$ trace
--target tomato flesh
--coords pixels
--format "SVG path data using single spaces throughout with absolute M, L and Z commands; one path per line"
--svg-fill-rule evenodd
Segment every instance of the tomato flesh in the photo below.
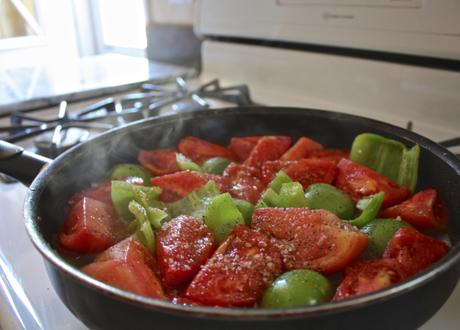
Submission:
M 138 160 L 140 164 L 151 172 L 152 174 L 157 176 L 160 175 L 168 174 L 180 171 L 176 158 L 176 150 L 172 149 L 159 149 L 155 150 L 140 150 L 138 156 Z
M 287 151 L 290 146 L 292 142 L 291 138 L 287 136 L 263 136 L 257 143 L 244 163 L 246 165 L 254 167 L 260 167 L 264 162 L 272 160 L 277 160 Z
M 195 162 L 199 164 L 203 163 L 205 160 L 216 157 L 220 157 L 232 160 L 236 159 L 232 152 L 228 149 L 224 147 L 207 141 L 196 137 L 189 136 L 182 139 L 179 144 L 178 148 L 181 153 Z
M 346 222 L 341 220 L 331 212 L 324 210 L 312 210 L 304 208 L 261 208 L 255 210 L 252 220 L 252 227 L 269 235 L 276 239 L 282 253 L 284 269 L 289 270 L 305 268 L 318 271 L 324 274 L 329 274 L 339 271 L 348 265 L 364 250 L 368 242 L 368 237 Z
M 96 258 L 94 262 L 82 267 L 81 271 L 103 282 L 131 292 L 155 298 L 163 299 L 165 296 L 160 282 L 156 276 L 152 268 L 155 264 L 154 258 L 143 245 L 136 240 L 130 237 L 113 246 Z
M 307 137 L 301 137 L 293 146 L 282 155 L 281 160 L 298 160 L 303 158 L 307 158 L 312 151 L 325 149 L 320 143 L 319 143 Z
M 263 184 L 259 178 L 260 172 L 257 168 L 242 164 L 232 163 L 224 170 L 223 177 L 227 183 L 228 191 L 233 197 L 245 200 L 253 204 L 257 202 L 265 188 L 265 184 Z
M 80 201 L 71 206 L 69 214 L 61 230 L 58 235 L 58 241 L 63 247 L 71 251 L 81 253 L 93 253 L 100 252 L 113 245 L 127 236 L 127 229 L 125 224 L 120 220 L 117 217 L 113 206 L 88 197 L 83 197 Z
M 382 257 L 395 259 L 400 265 L 403 270 L 410 276 L 414 275 L 421 271 L 422 271 L 446 255 L 449 249 L 447 245 L 444 242 L 423 234 L 411 228 L 403 227 L 398 230 L 394 236 L 389 242 Z
M 174 202 L 184 197 L 191 192 L 201 187 L 211 180 L 216 183 L 221 191 L 226 191 L 226 186 L 221 176 L 206 174 L 190 171 L 182 171 L 174 173 L 151 178 L 151 183 L 153 186 L 157 186 L 161 188 L 162 192 L 159 199 L 164 202 Z
M 237 225 L 232 232 L 196 276 L 187 289 L 186 297 L 205 305 L 216 306 L 251 306 L 262 297 L 264 291 L 281 271 L 281 257 L 277 248 L 271 244 L 270 239 L 264 234 L 255 231 L 243 225 Z
M 435 189 L 426 189 L 417 193 L 409 199 L 399 204 L 386 209 L 381 213 L 381 217 L 388 218 L 394 218 L 399 217 L 403 220 L 417 227 L 428 229 L 436 229 L 445 230 L 447 225 L 447 210 Z
M 348 158 L 349 156 L 349 152 L 347 151 L 331 149 L 323 149 L 319 150 L 314 150 L 310 152 L 309 153 L 307 158 L 315 158 L 332 161 L 336 164 L 343 158 Z
M 335 181 L 335 186 L 344 191 L 356 202 L 364 197 L 383 191 L 385 195 L 382 207 L 388 207 L 399 203 L 406 199 L 411 193 L 409 189 L 401 186 L 380 174 L 362 165 L 353 162 L 347 159 L 341 159 L 337 165 L 338 172 Z
M 333 300 L 338 301 L 374 292 L 388 287 L 401 281 L 406 277 L 399 265 L 395 260 L 389 259 L 377 259 L 375 260 L 362 261 L 354 264 L 346 269 L 344 278 L 337 289 Z
M 188 216 L 180 216 L 166 223 L 156 236 L 156 248 L 159 265 L 163 275 L 164 282 L 168 285 L 177 285 L 192 279 L 195 274 L 199 271 L 201 266 L 209 259 L 214 249 L 214 238 L 211 232 L 201 220 Z
M 231 138 L 230 143 L 228 149 L 232 151 L 236 156 L 237 160 L 242 161 L 246 160 L 249 156 L 251 152 L 262 137 L 263 136 L 249 136 L 245 137 L 235 137 Z

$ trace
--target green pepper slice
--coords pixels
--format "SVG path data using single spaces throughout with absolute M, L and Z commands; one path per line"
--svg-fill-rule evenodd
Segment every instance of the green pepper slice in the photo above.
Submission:
M 212 174 L 221 175 L 229 164 L 232 162 L 228 159 L 220 157 L 215 157 L 207 160 L 203 162 L 202 166 L 201 166 L 204 172 Z
M 148 218 L 146 209 L 140 204 L 133 200 L 129 202 L 128 208 L 130 212 L 134 215 L 137 229 L 136 228 L 135 234 L 136 238 L 151 252 L 154 253 L 155 249 L 155 236 Z
M 164 208 L 164 205 L 157 200 L 161 193 L 161 188 L 157 187 L 145 187 L 132 184 L 127 182 L 115 180 L 111 182 L 111 196 L 114 207 L 120 217 L 125 220 L 132 220 L 132 215 L 128 207 L 130 201 L 135 200 L 144 207 Z
M 384 198 L 384 194 L 385 193 L 381 192 L 374 195 L 365 198 L 361 200 L 357 203 L 357 207 L 362 210 L 362 213 L 356 218 L 348 222 L 359 228 L 361 228 L 370 222 L 375 219 L 379 212 Z
M 181 170 L 188 170 L 198 172 L 203 172 L 202 168 L 191 160 L 182 154 L 180 153 L 176 153 L 176 159 L 178 166 Z
M 225 193 L 214 197 L 209 204 L 204 215 L 204 222 L 214 235 L 218 243 L 222 242 L 237 224 L 245 224 L 243 216 L 234 203 L 230 193 Z
M 255 207 L 254 205 L 244 200 L 233 198 L 233 201 L 236 206 L 242 215 L 247 226 L 250 226 L 251 224 L 252 217 Z
M 151 175 L 149 171 L 140 165 L 128 163 L 124 163 L 122 164 L 118 164 L 111 168 L 109 172 L 109 179 L 111 180 L 124 179 L 122 178 L 134 177 L 141 178 L 145 186 L 150 186 L 150 181 Z
M 410 149 L 400 142 L 395 140 L 389 139 L 373 133 L 364 133 L 355 137 L 352 146 L 350 154 L 350 160 L 370 168 L 380 173 L 399 184 L 408 188 L 412 191 L 414 191 L 417 181 L 419 163 L 420 147 L 416 145 Z

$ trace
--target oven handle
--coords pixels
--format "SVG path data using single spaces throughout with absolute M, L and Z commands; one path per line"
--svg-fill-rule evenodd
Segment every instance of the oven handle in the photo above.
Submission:
M 19 181 L 27 186 L 29 186 L 41 170 L 53 160 L 27 151 L 21 147 L 2 140 L 0 140 L 0 172 L 12 177 Z

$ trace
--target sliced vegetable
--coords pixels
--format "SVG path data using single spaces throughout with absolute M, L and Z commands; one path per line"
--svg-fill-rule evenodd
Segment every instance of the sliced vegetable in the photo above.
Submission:
M 294 181 L 283 171 L 279 171 L 276 175 L 274 179 L 272 180 L 268 186 L 268 187 L 272 189 L 279 194 L 282 184 L 286 183 L 290 183 Z
M 324 210 L 312 210 L 305 208 L 261 208 L 255 210 L 252 220 L 252 227 L 271 236 L 277 240 L 283 257 L 284 269 L 290 270 L 297 269 L 310 269 L 326 274 L 331 274 L 344 268 L 364 250 L 368 242 L 368 237 L 346 222 L 339 219 L 334 213 Z
M 381 192 L 374 195 L 365 198 L 361 200 L 357 203 L 357 207 L 362 210 L 362 213 L 356 218 L 348 222 L 359 228 L 361 228 L 367 224 L 371 221 L 375 219 L 379 212 L 384 199 L 384 194 L 385 193 Z
M 395 219 L 375 219 L 363 227 L 361 231 L 369 236 L 369 241 L 368 245 L 361 255 L 362 258 L 367 259 L 373 259 L 381 257 L 388 243 L 393 237 L 398 230 L 403 227 L 410 227 L 410 225 L 403 221 Z
M 141 178 L 145 186 L 150 186 L 150 181 L 151 175 L 149 171 L 140 165 L 127 163 L 122 163 L 124 164 L 119 164 L 114 166 L 109 172 L 109 176 L 110 180 L 124 179 L 125 178 L 136 177 Z
M 235 158 L 232 152 L 226 148 L 217 144 L 212 143 L 202 139 L 195 137 L 190 136 L 182 138 L 178 146 L 179 151 L 187 157 L 198 164 L 202 163 L 206 160 L 210 158 L 217 157 L 221 157 L 233 160 Z
M 338 301 L 378 291 L 397 283 L 404 279 L 406 276 L 400 266 L 394 259 L 380 259 L 364 261 L 356 263 L 346 269 L 344 278 L 337 289 L 333 300 Z
M 192 216 L 196 218 L 202 218 L 204 215 L 209 204 L 214 197 L 220 194 L 219 188 L 217 186 L 214 181 L 208 181 L 205 185 L 193 191 L 180 200 L 172 203 L 167 203 L 166 206 L 169 214 L 172 218 L 176 217 L 180 215 L 188 215 Z
M 355 137 L 351 150 L 350 159 L 355 162 L 366 166 L 382 174 L 386 177 L 407 188 L 414 191 L 417 182 L 420 147 L 416 145 L 410 149 L 400 142 L 395 140 L 389 139 L 376 134 L 368 133 L 364 133 Z
M 155 236 L 153 230 L 149 221 L 146 209 L 140 204 L 133 200 L 129 202 L 128 207 L 129 211 L 133 214 L 137 223 L 137 229 L 135 233 L 136 238 L 151 252 L 154 253 L 155 249 Z
M 290 182 L 288 183 L 283 183 L 280 188 L 278 194 L 274 189 L 270 188 L 267 189 L 262 196 L 262 199 L 265 204 L 270 207 L 290 208 L 293 207 L 307 207 L 307 201 L 304 194 L 303 188 L 301 184 L 297 182 Z
M 156 176 L 161 175 L 168 174 L 180 171 L 176 159 L 176 150 L 172 149 L 159 149 L 155 150 L 140 150 L 138 156 L 138 160 L 141 165 L 149 170 L 151 174 Z
M 62 228 L 58 234 L 58 241 L 62 246 L 71 251 L 82 253 L 94 253 L 102 251 L 126 237 L 128 233 L 126 224 L 118 218 L 112 205 L 87 197 L 84 197 L 75 204 L 70 207 L 69 215 L 67 217 Z
M 263 136 L 257 143 L 244 163 L 246 165 L 256 167 L 260 167 L 265 161 L 276 160 L 278 159 L 287 151 L 291 144 L 291 138 L 287 136 Z
M 214 236 L 202 220 L 189 216 L 180 216 L 168 222 L 156 235 L 156 253 L 158 261 L 163 277 L 164 282 L 168 285 L 177 285 L 192 279 L 199 270 L 202 265 L 211 257 L 214 249 Z
M 349 219 L 353 214 L 355 206 L 351 198 L 344 192 L 331 185 L 322 183 L 314 184 L 309 186 L 305 194 L 307 203 L 306 206 L 311 209 L 325 209 L 330 211 L 342 219 Z
M 233 201 L 235 205 L 238 209 L 242 215 L 247 226 L 250 226 L 253 212 L 254 212 L 255 206 L 247 201 L 235 198 L 234 197 Z
M 330 301 L 334 293 L 334 289 L 328 279 L 319 273 L 314 271 L 302 269 L 287 272 L 277 278 L 265 292 L 261 303 L 261 307 L 268 308 L 285 308 L 301 306 L 312 306 Z
M 214 306 L 253 306 L 262 296 L 265 290 L 275 277 L 281 273 L 281 257 L 279 251 L 265 234 L 253 230 L 243 225 L 237 225 L 230 235 L 219 247 L 213 255 L 194 278 L 186 291 L 186 297 L 205 305 Z
M 297 160 L 308 157 L 310 152 L 316 150 L 322 150 L 324 147 L 319 143 L 307 137 L 300 137 L 297 141 L 293 146 L 282 155 L 281 160 Z
M 224 170 L 223 179 L 229 182 L 228 191 L 233 197 L 245 200 L 253 204 L 256 204 L 266 186 L 259 180 L 259 171 L 257 168 L 241 164 L 232 163 Z
M 216 240 L 219 243 L 223 241 L 237 224 L 245 224 L 243 216 L 238 209 L 229 193 L 225 193 L 214 197 L 209 204 L 204 215 L 204 221 L 207 226 L 213 233 Z
M 444 242 L 423 234 L 412 228 L 404 227 L 398 230 L 394 236 L 389 242 L 382 257 L 395 259 L 408 276 L 414 275 L 422 271 L 440 259 L 448 253 L 449 248 Z
M 410 196 L 411 193 L 409 189 L 399 185 L 381 174 L 365 166 L 359 164 L 347 159 L 341 159 L 337 165 L 338 172 L 335 181 L 334 185 L 345 192 L 356 202 L 365 197 L 381 192 L 385 192 L 384 200 L 381 207 L 386 207 L 398 204 Z
M 236 155 L 238 161 L 242 161 L 246 160 L 258 142 L 263 136 L 247 136 L 245 137 L 235 137 L 231 138 L 228 148 L 232 153 Z
M 222 175 L 225 169 L 231 162 L 230 160 L 225 158 L 219 157 L 213 157 L 203 162 L 202 167 L 203 171 L 207 173 L 219 175 Z
M 176 156 L 176 160 L 178 165 L 181 170 L 188 170 L 198 172 L 203 172 L 202 168 L 197 164 L 190 159 L 186 157 L 182 154 L 181 153 L 177 153 Z
M 393 206 L 384 210 L 381 215 L 383 217 L 399 217 L 413 225 L 421 228 L 445 230 L 447 226 L 447 220 L 448 214 L 447 209 L 435 189 L 426 189 L 419 192 L 409 199 L 398 205 Z
M 158 200 L 162 190 L 158 187 L 145 187 L 132 184 L 122 181 L 112 181 L 111 195 L 113 204 L 119 216 L 125 220 L 132 220 L 132 215 L 128 208 L 130 201 L 135 200 L 145 208 L 165 208 Z

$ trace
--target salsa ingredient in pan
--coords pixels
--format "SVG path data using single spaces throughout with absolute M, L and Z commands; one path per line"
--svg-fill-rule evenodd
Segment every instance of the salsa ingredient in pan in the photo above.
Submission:
M 401 143 L 375 134 L 366 133 L 356 137 L 350 151 L 330 149 L 307 137 L 301 137 L 294 143 L 289 136 L 263 136 L 233 137 L 226 147 L 195 137 L 184 137 L 175 148 L 139 151 L 139 164 L 118 164 L 109 171 L 107 180 L 76 194 L 70 199 L 68 216 L 58 235 L 58 244 L 61 252 L 92 256 L 92 261 L 81 268 L 83 272 L 103 282 L 134 293 L 186 305 L 280 308 L 313 305 L 346 299 L 384 289 L 422 271 L 448 253 L 448 245 L 426 233 L 441 235 L 446 228 L 447 212 L 436 190 L 430 188 L 414 193 L 418 172 L 419 146 L 408 148 Z

